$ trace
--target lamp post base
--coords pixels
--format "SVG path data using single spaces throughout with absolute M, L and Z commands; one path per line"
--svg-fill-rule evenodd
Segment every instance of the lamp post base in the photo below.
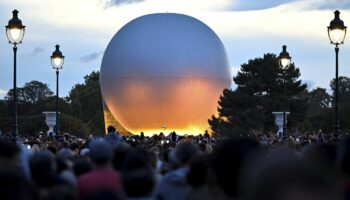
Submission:
M 283 125 L 284 124 L 283 121 L 283 117 L 284 113 L 285 113 L 285 127 L 287 124 L 287 117 L 290 113 L 290 112 L 273 112 L 271 113 L 275 115 L 275 123 L 278 127 L 278 131 L 276 133 L 277 137 L 282 137 L 283 135 L 284 130 L 282 129 L 284 128 Z
M 46 117 L 45 121 L 47 125 L 49 128 L 49 130 L 47 132 L 47 136 L 55 136 L 56 134 L 55 130 L 54 129 L 56 125 L 56 112 L 46 111 L 48 112 L 43 112 L 43 115 L 44 113 Z

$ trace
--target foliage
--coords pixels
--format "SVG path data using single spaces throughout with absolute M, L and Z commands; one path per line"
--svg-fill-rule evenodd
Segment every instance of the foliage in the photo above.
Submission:
M 104 133 L 104 127 L 103 108 L 102 99 L 99 82 L 99 72 L 94 72 L 84 77 L 85 80 L 83 84 L 76 84 L 69 93 L 67 99 L 70 104 L 70 108 L 72 112 L 72 116 L 83 121 L 92 133 L 100 133 L 100 134 Z
M 344 132 L 349 132 L 350 130 L 350 78 L 348 77 L 340 76 L 338 80 L 338 87 L 339 91 L 338 106 L 339 113 L 340 129 Z M 334 96 L 335 88 L 335 79 L 333 79 L 330 84 L 333 94 Z M 332 114 L 331 117 L 332 124 L 333 124 L 334 118 L 334 114 Z M 333 101 L 332 100 L 333 107 L 335 102 Z
M 22 87 L 17 89 L 18 102 L 33 104 L 44 102 L 49 97 L 53 95 L 53 93 L 48 87 L 48 85 L 38 81 L 34 80 L 28 83 L 27 83 Z M 13 98 L 13 89 L 9 90 L 5 98 L 9 99 L 7 100 L 12 100 Z
M 301 124 L 299 128 L 303 131 L 316 131 L 320 129 L 324 131 L 325 132 L 330 132 L 332 129 L 331 125 L 332 105 L 332 98 L 327 92 L 325 88 L 317 88 L 309 92 L 305 93 L 305 95 L 308 100 L 308 108 L 306 114 L 306 118 L 305 122 Z
M 60 128 L 61 132 L 66 133 L 70 133 L 81 137 L 85 137 L 89 135 L 90 134 L 90 130 L 88 126 L 81 120 L 71 116 L 63 113 L 63 114 L 60 115 Z
M 324 132 L 332 132 L 334 122 L 334 98 L 323 88 L 317 88 L 310 91 L 306 91 L 306 85 L 301 83 L 299 69 L 292 65 L 284 71 L 278 66 L 276 55 L 272 54 L 266 54 L 261 58 L 255 58 L 241 65 L 240 71 L 233 79 L 237 86 L 235 90 L 225 89 L 218 102 L 218 116 L 212 116 L 209 122 L 213 132 L 224 136 L 235 135 L 254 135 L 262 133 L 275 132 L 276 128 L 272 111 L 282 111 L 285 103 L 286 109 L 292 113 L 288 118 L 288 130 L 299 128 L 302 131 L 316 131 L 321 128 Z M 104 133 L 102 98 L 99 83 L 99 72 L 93 72 L 84 77 L 84 82 L 75 85 L 71 90 L 67 98 L 59 98 L 60 113 L 60 128 L 62 133 L 67 132 L 81 136 L 86 136 L 92 133 Z M 32 81 L 18 88 L 18 116 L 19 132 L 34 134 L 47 129 L 42 111 L 54 111 L 56 107 L 56 97 L 47 84 L 36 81 Z M 345 132 L 350 132 L 350 77 L 339 77 L 339 114 L 341 129 Z M 11 131 L 13 104 L 13 90 L 9 90 L 4 100 L 0 100 L 0 130 L 6 132 Z M 330 84 L 333 94 L 335 89 L 334 80 Z M 285 95 L 288 99 L 284 99 L 284 83 L 285 79 Z
M 233 79 L 237 86 L 236 90 L 231 90 L 225 89 L 220 97 L 218 111 L 220 116 L 213 116 L 209 121 L 211 127 L 214 132 L 219 132 L 223 130 L 228 134 L 241 135 L 247 135 L 253 133 L 269 132 L 277 130 L 274 124 L 274 117 L 271 112 L 278 111 L 283 111 L 284 105 L 288 105 L 285 109 L 291 112 L 288 124 L 290 126 L 295 126 L 303 121 L 306 113 L 307 103 L 307 99 L 302 95 L 306 90 L 306 84 L 302 84 L 300 79 L 300 71 L 292 63 L 289 68 L 284 70 L 278 65 L 278 61 L 276 55 L 272 54 L 266 54 L 261 58 L 257 58 L 248 61 L 248 63 L 242 64 L 237 76 Z M 285 96 L 284 93 L 284 82 L 285 84 Z
M 60 124 L 61 133 L 67 132 L 81 136 L 86 136 L 91 133 L 103 133 L 104 127 L 103 121 L 102 100 L 99 85 L 99 72 L 93 72 L 89 75 L 85 76 L 85 82 L 82 84 L 76 84 L 72 89 L 67 98 L 59 98 Z M 17 89 L 18 99 L 18 111 L 17 113 L 18 117 L 19 133 L 26 133 L 35 134 L 41 131 L 46 131 L 47 127 L 45 123 L 45 117 L 42 113 L 45 111 L 56 111 L 56 97 L 48 87 L 48 85 L 37 81 L 32 81 Z M 8 91 L 4 101 L 0 101 L 0 130 L 7 132 L 11 131 L 13 104 L 13 91 L 12 89 Z

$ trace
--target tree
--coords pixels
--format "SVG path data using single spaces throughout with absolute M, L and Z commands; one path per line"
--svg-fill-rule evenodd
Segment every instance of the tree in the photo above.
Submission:
M 308 101 L 308 108 L 306 114 L 306 119 L 304 123 L 300 127 L 302 131 L 316 131 L 320 129 L 321 129 L 325 132 L 330 132 L 332 129 L 331 121 L 332 103 L 332 98 L 327 92 L 325 88 L 317 88 L 309 92 L 306 92 L 305 95 L 307 97 Z
M 49 89 L 47 84 L 43 83 L 42 82 L 34 80 L 28 83 L 27 83 L 22 87 L 17 89 L 18 100 L 22 102 L 33 104 L 39 103 L 44 101 L 46 100 L 53 95 L 53 92 Z M 7 99 L 12 100 L 13 98 L 13 89 L 12 89 L 8 91 L 7 95 Z
M 92 133 L 104 133 L 104 124 L 102 98 L 100 89 L 99 78 L 99 72 L 92 71 L 92 73 L 84 77 L 84 84 L 76 84 L 69 93 L 67 100 L 69 101 L 71 110 L 74 117 L 79 119 L 83 121 Z
M 339 93 L 338 104 L 339 116 L 340 124 L 340 128 L 342 132 L 349 132 L 350 130 L 350 77 L 340 76 L 338 80 L 338 88 Z M 335 103 L 333 98 L 332 101 L 332 107 L 333 105 L 332 112 L 331 120 L 332 122 L 332 128 L 335 128 L 333 127 L 334 119 L 334 105 Z M 335 79 L 333 79 L 330 84 L 334 97 L 335 89 Z
M 41 131 L 46 131 L 47 127 L 45 123 L 45 118 L 43 114 L 44 111 L 55 111 L 56 107 L 56 96 L 53 96 L 53 92 L 48 87 L 48 85 L 38 81 L 32 81 L 26 84 L 22 87 L 17 88 L 18 94 L 18 109 L 17 116 L 18 114 L 19 134 L 35 134 Z M 88 134 L 88 129 L 82 121 L 71 116 L 72 112 L 70 106 L 66 100 L 59 97 L 60 111 L 61 132 L 67 132 L 82 136 Z M 11 132 L 13 96 L 13 90 L 10 90 L 5 97 L 7 99 L 0 102 L 0 129 L 5 132 Z
M 76 84 L 70 92 L 68 97 L 64 98 L 59 98 L 60 112 L 61 113 L 59 117 L 61 124 L 60 128 L 62 133 L 67 132 L 81 136 L 86 136 L 90 133 L 104 133 L 103 112 L 102 100 L 99 82 L 99 72 L 92 72 L 92 73 L 84 77 L 85 80 L 83 84 Z M 56 98 L 53 92 L 49 89 L 47 84 L 35 80 L 17 88 L 18 102 L 18 115 L 19 133 L 25 133 L 34 134 L 38 132 L 47 130 L 43 113 L 43 111 L 55 111 L 56 107 Z M 0 130 L 7 132 L 11 131 L 13 96 L 13 90 L 9 90 L 4 101 L 0 101 Z
M 288 119 L 288 126 L 294 126 L 303 121 L 306 113 L 307 104 L 307 99 L 302 95 L 306 90 L 306 84 L 302 84 L 300 79 L 300 71 L 293 64 L 287 69 L 284 72 L 279 65 L 276 55 L 272 54 L 266 54 L 261 58 L 257 58 L 248 61 L 248 63 L 242 64 L 239 72 L 233 79 L 237 86 L 236 90 L 231 90 L 225 89 L 220 97 L 218 110 L 219 116 L 212 116 L 209 123 L 214 132 L 219 132 L 225 129 L 225 134 L 246 134 L 276 131 L 276 127 L 274 121 L 273 111 L 282 111 L 284 98 L 283 87 L 283 77 L 285 77 L 287 104 L 287 108 L 291 113 Z

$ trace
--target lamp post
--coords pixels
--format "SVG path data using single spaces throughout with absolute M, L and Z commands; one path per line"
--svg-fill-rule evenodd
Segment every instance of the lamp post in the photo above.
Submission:
M 339 135 L 340 127 L 339 123 L 338 108 L 338 95 L 339 91 L 338 86 L 338 63 L 339 45 L 344 43 L 344 41 L 346 34 L 346 26 L 345 26 L 343 21 L 339 18 L 340 13 L 337 9 L 334 13 L 334 18 L 330 23 L 328 27 L 328 36 L 330 40 L 330 43 L 335 45 L 336 62 L 335 65 L 335 95 L 335 112 L 334 131 L 334 135 L 337 136 Z
M 62 67 L 64 62 L 64 57 L 62 53 L 59 49 L 59 47 L 61 46 L 57 45 L 54 47 L 56 48 L 51 57 L 51 62 L 54 70 L 55 68 L 56 72 L 56 121 L 55 132 L 57 136 L 59 133 L 59 70 L 63 68 Z
M 282 47 L 282 52 L 279 54 L 278 59 L 279 64 L 282 69 L 283 83 L 283 131 L 282 135 L 284 135 L 286 131 L 286 94 L 286 88 L 285 71 L 287 70 L 291 63 L 291 58 L 289 55 L 289 54 L 286 49 L 287 47 L 288 46 L 284 45 Z
M 24 37 L 25 27 L 22 23 L 22 22 L 18 17 L 18 12 L 17 10 L 13 10 L 13 15 L 12 19 L 10 19 L 7 26 L 5 26 L 6 30 L 6 34 L 10 44 L 13 44 L 14 60 L 14 64 L 13 69 L 14 67 L 13 82 L 13 116 L 12 127 L 12 131 L 14 134 L 18 134 L 17 113 L 17 90 L 16 71 L 16 67 L 17 45 L 21 43 L 22 43 L 23 37 Z

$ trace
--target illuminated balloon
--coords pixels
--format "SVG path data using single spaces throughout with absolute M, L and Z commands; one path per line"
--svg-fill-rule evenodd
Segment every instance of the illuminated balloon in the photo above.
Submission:
M 121 28 L 114 36 L 107 47 L 103 57 L 100 73 L 100 82 L 103 99 L 116 120 L 130 132 L 137 134 L 143 131 L 147 135 L 164 131 L 175 131 L 181 134 L 199 134 L 208 128 L 208 120 L 212 114 L 217 114 L 217 101 L 224 88 L 229 88 L 231 83 L 231 77 L 229 65 L 224 46 L 216 34 L 204 23 L 192 17 L 186 15 L 170 13 L 161 13 L 142 16 L 131 21 Z

